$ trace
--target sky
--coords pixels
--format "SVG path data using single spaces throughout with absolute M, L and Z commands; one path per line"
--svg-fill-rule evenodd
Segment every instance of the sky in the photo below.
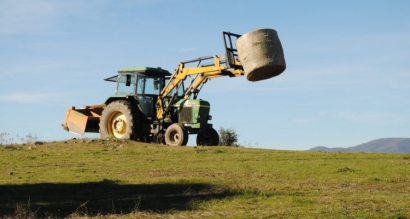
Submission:
M 115 91 L 115 85 L 102 80 L 116 74 L 120 68 L 139 66 L 161 67 L 172 72 L 177 67 L 179 62 L 209 55 L 224 55 L 222 31 L 240 34 L 262 28 L 271 28 L 277 31 L 283 46 L 287 68 L 281 75 L 264 81 L 250 82 L 245 77 L 213 79 L 206 83 L 198 97 L 211 103 L 212 123 L 217 130 L 221 127 L 234 129 L 239 136 L 238 143 L 246 147 L 285 150 L 307 150 L 315 146 L 348 147 L 381 138 L 395 137 L 410 138 L 410 0 L 383 1 L 331 0 L 298 0 L 280 1 L 274 0 L 236 1 L 140 0 L 0 0 L 0 133 L 6 133 L 15 141 L 27 135 L 35 135 L 40 141 L 56 141 L 80 137 L 61 129 L 67 107 L 101 104 Z M 81 138 L 95 138 L 98 134 L 86 134 Z M 195 145 L 195 136 L 190 136 L 189 145 Z

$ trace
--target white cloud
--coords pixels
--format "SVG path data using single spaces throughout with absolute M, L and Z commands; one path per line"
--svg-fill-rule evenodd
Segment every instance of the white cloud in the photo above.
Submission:
M 376 112 L 367 112 L 363 113 L 340 113 L 339 115 L 341 118 L 357 122 L 372 123 L 379 123 L 382 121 L 402 121 L 406 119 L 406 116 L 401 114 L 394 113 Z
M 50 93 L 37 93 L 19 92 L 21 93 L 17 93 L 5 95 L 0 95 L 0 102 L 9 102 L 30 103 L 40 103 L 51 102 L 55 102 L 60 99 L 63 95 L 64 94 Z
M 303 124 L 314 122 L 316 119 L 317 118 L 311 117 L 309 118 L 304 118 L 296 119 L 295 118 L 294 123 Z
M 46 29 L 51 26 L 55 19 L 56 15 L 56 5 L 54 1 L 46 0 L 2 0 L 0 3 L 0 34 L 9 34 L 32 33 L 37 33 L 42 31 Z
M 88 1 L 76 0 L 65 1 L 57 0 L 0 0 L 0 34 L 40 34 L 53 29 L 60 22 L 67 18 L 73 21 L 73 18 L 77 18 L 90 20 L 99 20 L 101 15 L 105 14 L 101 12 L 108 8 L 107 1 L 101 0 Z

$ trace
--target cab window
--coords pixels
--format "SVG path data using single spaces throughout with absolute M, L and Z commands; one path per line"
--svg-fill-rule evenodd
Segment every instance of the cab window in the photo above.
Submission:
M 128 87 L 127 84 L 127 75 L 119 75 L 116 93 L 119 94 L 133 94 L 135 93 L 136 79 L 135 75 L 131 74 L 129 74 L 128 77 L 130 77 L 130 83 Z
M 183 97 L 185 92 L 184 91 L 184 84 L 185 83 L 181 82 L 182 83 L 177 90 L 177 85 L 169 94 L 169 96 L 173 96 L 175 93 L 176 92 L 177 92 L 177 96 L 179 97 Z M 167 79 L 166 82 L 167 83 L 169 79 Z
M 153 95 L 159 95 L 164 86 L 164 83 L 163 78 L 151 78 L 139 76 L 137 80 L 137 89 L 136 93 L 138 94 Z

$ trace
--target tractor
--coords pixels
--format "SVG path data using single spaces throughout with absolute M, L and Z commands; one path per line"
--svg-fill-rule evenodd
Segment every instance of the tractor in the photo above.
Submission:
M 208 80 L 224 76 L 235 77 L 246 75 L 248 80 L 253 81 L 264 80 L 278 75 L 286 69 L 282 47 L 275 29 L 259 29 L 242 35 L 223 31 L 223 38 L 225 50 L 225 56 L 218 55 L 202 57 L 187 61 L 180 62 L 172 74 L 167 70 L 157 67 L 134 67 L 120 69 L 117 75 L 103 79 L 109 82 L 114 82 L 116 86 L 115 94 L 107 98 L 104 104 L 85 106 L 80 109 L 73 107 L 67 108 L 65 120 L 62 125 L 65 130 L 81 135 L 87 132 L 100 133 L 101 138 L 108 138 L 129 139 L 138 141 L 165 144 L 171 146 L 182 146 L 187 145 L 189 134 L 197 134 L 196 142 L 198 146 L 219 146 L 219 135 L 210 122 L 212 118 L 210 114 L 210 102 L 197 98 L 203 86 Z

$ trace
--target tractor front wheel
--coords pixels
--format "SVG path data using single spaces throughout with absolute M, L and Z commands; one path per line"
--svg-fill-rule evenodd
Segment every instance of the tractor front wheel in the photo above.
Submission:
M 188 133 L 184 127 L 180 124 L 178 123 L 174 123 L 167 128 L 165 134 L 165 141 L 166 145 L 173 146 L 184 146 L 187 144 L 188 140 Z
M 219 144 L 219 135 L 215 129 L 211 128 L 212 129 L 207 129 L 203 131 L 198 133 L 196 141 L 198 146 L 218 146 Z
M 101 115 L 99 124 L 100 132 L 102 138 L 113 137 L 120 139 L 132 139 L 134 136 L 134 123 L 133 112 L 131 104 L 127 101 L 123 100 L 119 100 L 110 103 L 106 106 Z

